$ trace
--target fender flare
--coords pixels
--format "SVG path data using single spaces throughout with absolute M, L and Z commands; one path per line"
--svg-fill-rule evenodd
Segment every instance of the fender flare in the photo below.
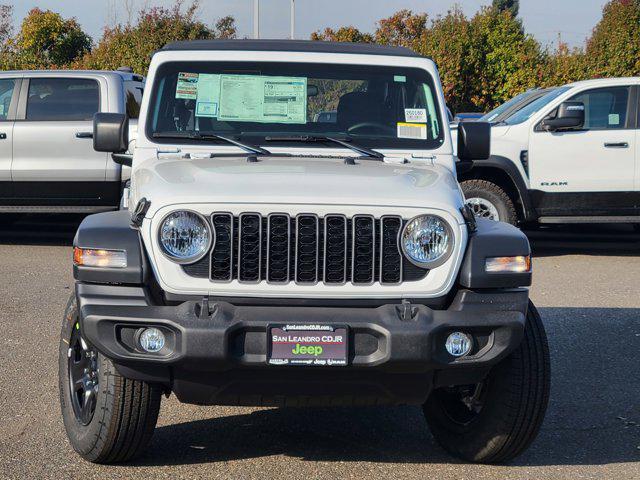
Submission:
M 82 248 L 93 249 L 122 250 L 126 251 L 127 264 L 126 268 L 112 268 L 90 267 L 74 265 L 73 270 L 75 281 L 108 284 L 118 284 L 139 285 L 145 282 L 148 270 L 147 259 L 138 230 L 131 227 L 131 214 L 127 209 L 90 215 L 86 217 L 79 226 L 74 239 L 73 246 Z
M 533 204 L 530 193 L 520 172 L 511 160 L 506 157 L 495 155 L 491 155 L 488 159 L 478 160 L 474 160 L 471 169 L 463 176 L 467 176 L 470 172 L 472 174 L 475 168 L 482 168 L 487 167 L 502 170 L 508 176 L 515 186 L 520 201 L 523 207 L 524 221 L 537 221 L 538 216 Z

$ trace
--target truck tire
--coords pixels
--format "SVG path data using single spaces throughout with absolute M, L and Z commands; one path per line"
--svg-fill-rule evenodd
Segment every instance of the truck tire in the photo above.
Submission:
M 448 452 L 467 461 L 486 463 L 502 463 L 511 460 L 526 450 L 539 432 L 547 407 L 550 389 L 550 365 L 548 345 L 543 324 L 535 306 L 529 301 L 524 337 L 517 350 L 494 367 L 481 384 L 475 385 L 438 388 L 433 391 L 423 408 L 427 422 L 436 441 Z
M 156 423 L 160 406 L 162 390 L 158 386 L 125 378 L 118 374 L 111 361 L 85 343 L 81 336 L 78 320 L 77 299 L 72 295 L 67 305 L 62 325 L 59 353 L 59 390 L 62 415 L 68 438 L 73 448 L 86 460 L 96 463 L 114 463 L 128 461 L 140 454 L 152 436 Z
M 482 217 L 517 225 L 518 218 L 514 203 L 507 193 L 498 185 L 486 180 L 474 179 L 461 182 L 461 187 L 463 191 L 467 202 L 477 217 Z

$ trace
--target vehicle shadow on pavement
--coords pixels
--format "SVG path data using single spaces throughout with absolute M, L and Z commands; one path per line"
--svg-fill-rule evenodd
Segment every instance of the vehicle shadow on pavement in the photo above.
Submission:
M 71 245 L 78 227 L 86 215 L 78 214 L 24 214 L 20 215 L 8 214 L 0 214 L 0 244 L 9 245 L 29 245 L 62 246 Z
M 510 465 L 517 466 L 563 465 L 597 465 L 640 461 L 640 362 L 636 359 L 640 348 L 640 309 L 592 308 L 541 308 L 541 313 L 549 338 L 552 363 L 552 389 L 548 413 L 540 435 L 528 451 Z M 165 465 L 215 462 L 282 455 L 313 461 L 345 462 L 460 463 L 437 446 L 429 433 L 420 408 L 416 407 L 320 408 L 263 409 L 251 412 L 158 427 L 148 453 L 136 464 Z
M 583 255 L 606 256 L 640 256 L 640 231 L 635 231 L 631 225 L 563 225 L 561 226 L 547 226 L 525 231 L 530 241 L 534 257 L 542 257 L 579 254 Z

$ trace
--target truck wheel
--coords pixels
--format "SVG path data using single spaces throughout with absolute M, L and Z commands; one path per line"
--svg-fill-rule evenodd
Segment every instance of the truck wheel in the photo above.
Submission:
M 84 459 L 96 463 L 116 463 L 130 460 L 141 452 L 152 436 L 156 423 L 160 405 L 162 391 L 158 386 L 125 378 L 118 374 L 112 362 L 83 341 L 78 321 L 78 312 L 76 298 L 73 294 L 67 305 L 62 325 L 59 353 L 59 394 L 64 424 L 71 445 Z
M 517 225 L 517 213 L 513 202 L 509 196 L 500 186 L 488 181 L 475 179 L 461 182 L 461 186 L 465 196 L 466 202 L 472 209 L 476 217 L 488 218 L 492 220 L 505 222 L 513 225 Z
M 548 345 L 543 324 L 535 306 L 530 301 L 523 340 L 517 350 L 494 367 L 482 383 L 475 385 L 444 387 L 433 391 L 423 408 L 429 426 L 434 437 L 443 448 L 454 455 L 468 461 L 487 463 L 501 463 L 511 460 L 523 452 L 535 438 L 540 428 L 546 411 L 550 389 L 550 366 Z

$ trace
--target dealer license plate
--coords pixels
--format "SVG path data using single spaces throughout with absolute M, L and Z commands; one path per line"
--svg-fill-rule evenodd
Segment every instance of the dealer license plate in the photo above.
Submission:
M 267 362 L 272 365 L 330 366 L 347 366 L 348 338 L 348 328 L 344 326 L 297 324 L 288 324 L 286 325 L 269 325 L 268 330 L 268 349 Z

